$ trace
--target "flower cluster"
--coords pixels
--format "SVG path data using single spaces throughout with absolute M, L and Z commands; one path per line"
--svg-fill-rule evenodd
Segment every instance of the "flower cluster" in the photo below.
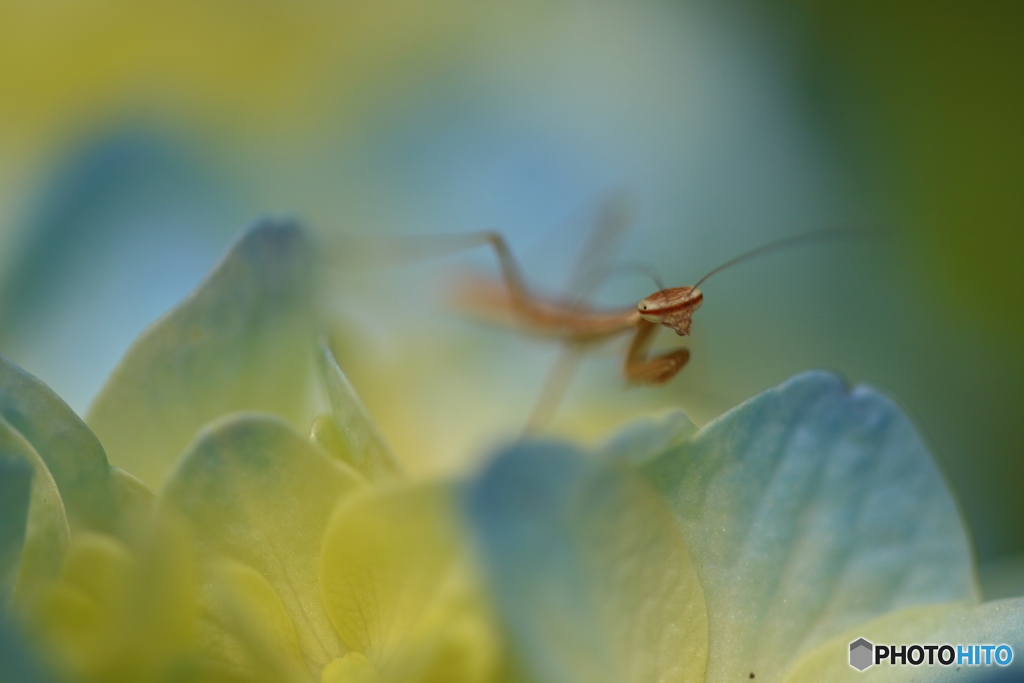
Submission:
M 837 680 L 875 674 L 901 680 L 983 677 L 990 670 L 898 667 L 862 674 L 847 665 L 847 644 L 861 636 L 877 642 L 998 642 L 1024 649 L 1024 601 L 980 603 L 967 533 L 947 485 L 909 421 L 891 401 L 870 388 L 847 389 L 834 375 L 812 371 L 754 398 L 698 431 L 681 415 L 636 424 L 595 453 L 547 440 L 517 441 L 463 479 L 423 481 L 405 476 L 317 332 L 311 302 L 310 247 L 296 225 L 265 220 L 248 231 L 195 293 L 153 326 L 132 346 L 82 422 L 47 386 L 0 358 L 0 597 L 6 603 L 0 638 L 2 680 L 116 682 L 558 683 Z M 306 427 L 313 401 L 309 378 L 318 376 L 327 409 Z

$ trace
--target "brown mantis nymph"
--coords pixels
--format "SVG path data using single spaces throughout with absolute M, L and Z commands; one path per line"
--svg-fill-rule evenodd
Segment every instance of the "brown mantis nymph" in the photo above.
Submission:
M 709 271 L 693 285 L 667 288 L 659 282 L 660 289 L 629 308 L 604 310 L 591 308 L 577 301 L 543 297 L 529 290 L 505 239 L 497 232 L 487 231 L 448 237 L 463 242 L 457 248 L 464 249 L 487 244 L 497 255 L 501 271 L 501 280 L 478 277 L 461 287 L 456 302 L 474 315 L 514 327 L 529 334 L 562 341 L 564 347 L 528 423 L 528 428 L 537 426 L 550 417 L 566 388 L 583 350 L 593 345 L 630 332 L 632 336 L 623 365 L 623 372 L 629 384 L 662 385 L 671 380 L 688 362 L 691 354 L 687 348 L 678 348 L 653 356 L 647 352 L 660 326 L 668 327 L 679 336 L 690 335 L 693 313 L 703 304 L 703 294 L 699 287 L 712 276 L 740 262 L 776 249 L 820 238 L 865 233 L 851 230 L 825 230 L 793 236 L 768 243 L 728 261 Z
M 529 289 L 507 243 L 500 233 L 491 231 L 400 238 L 405 249 L 413 251 L 417 259 L 465 250 L 486 245 L 496 253 L 502 278 L 475 277 L 462 283 L 457 294 L 457 305 L 475 316 L 506 325 L 529 334 L 561 341 L 563 352 L 553 369 L 529 420 L 527 429 L 536 428 L 550 417 L 567 387 L 579 359 L 587 348 L 629 332 L 633 335 L 625 356 L 623 371 L 629 384 L 662 385 L 671 380 L 688 362 L 691 354 L 687 348 L 677 348 L 651 357 L 648 352 L 660 325 L 669 328 L 679 336 L 690 335 L 693 313 L 703 304 L 703 294 L 699 287 L 712 276 L 740 262 L 773 250 L 822 238 L 865 235 L 865 230 L 833 229 L 800 234 L 768 243 L 728 261 L 709 271 L 693 285 L 668 288 L 658 281 L 659 290 L 643 299 L 635 306 L 618 309 L 594 309 L 577 299 L 559 299 L 538 295 Z

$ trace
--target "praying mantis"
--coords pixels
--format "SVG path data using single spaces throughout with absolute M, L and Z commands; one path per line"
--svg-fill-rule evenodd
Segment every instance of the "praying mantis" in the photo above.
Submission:
M 474 277 L 463 282 L 456 295 L 457 306 L 476 317 L 490 320 L 530 335 L 557 340 L 563 347 L 527 423 L 526 431 L 534 431 L 550 419 L 567 388 L 578 362 L 586 350 L 617 337 L 632 334 L 621 369 L 629 385 L 665 385 L 687 365 L 691 355 L 689 349 L 681 347 L 651 356 L 650 347 L 660 327 L 666 327 L 681 337 L 689 336 L 692 325 L 692 316 L 702 305 L 704 296 L 699 287 L 712 276 L 743 261 L 782 248 L 822 239 L 868 234 L 863 229 L 839 228 L 803 233 L 764 244 L 718 266 L 705 274 L 693 285 L 667 287 L 655 276 L 658 290 L 632 306 L 616 309 L 594 309 L 581 299 L 557 298 L 536 293 L 528 286 L 507 242 L 499 232 L 492 230 L 452 234 L 403 237 L 401 246 L 412 251 L 417 259 L 462 251 L 485 246 L 492 250 L 498 261 L 500 278 Z M 612 233 L 622 230 L 623 212 L 606 208 L 605 214 L 583 258 L 593 257 L 597 244 L 610 242 Z M 605 272 L 592 280 L 600 281 L 609 273 Z

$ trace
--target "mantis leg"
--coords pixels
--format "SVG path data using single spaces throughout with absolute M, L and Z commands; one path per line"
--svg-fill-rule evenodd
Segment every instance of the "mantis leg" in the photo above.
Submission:
M 660 325 L 642 319 L 638 322 L 637 330 L 628 350 L 624 366 L 624 372 L 629 383 L 661 385 L 668 381 L 684 367 L 690 358 L 690 351 L 685 348 L 676 349 L 652 358 L 646 357 L 647 350 Z
M 552 418 L 566 392 L 583 354 L 583 347 L 579 344 L 563 344 L 556 360 L 549 372 L 543 388 L 524 429 L 524 435 L 541 430 Z
M 513 305 L 520 310 L 528 309 L 534 301 L 526 286 L 524 277 L 505 239 L 496 231 L 489 230 L 476 232 L 420 235 L 359 237 L 348 235 L 335 238 L 336 248 L 330 259 L 331 265 L 348 265 L 357 266 L 366 262 L 380 264 L 411 261 L 419 261 L 448 255 L 488 245 L 497 257 L 503 281 L 509 292 Z

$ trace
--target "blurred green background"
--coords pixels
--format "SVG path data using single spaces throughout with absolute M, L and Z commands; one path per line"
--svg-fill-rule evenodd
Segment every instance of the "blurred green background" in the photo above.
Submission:
M 241 227 L 266 212 L 300 216 L 330 246 L 338 234 L 425 233 L 499 228 L 508 236 L 531 280 L 554 292 L 564 284 L 605 195 L 626 189 L 637 210 L 621 259 L 652 263 L 672 285 L 693 282 L 711 267 L 774 238 L 839 225 L 886 226 L 886 236 L 794 248 L 735 268 L 706 283 L 704 308 L 695 317 L 691 364 L 668 388 L 623 390 L 615 344 L 588 359 L 551 430 L 594 440 L 634 415 L 680 406 L 699 424 L 798 371 L 824 366 L 892 393 L 913 417 L 953 483 L 973 529 L 989 596 L 1023 592 L 1024 468 L 1017 421 L 1022 413 L 1024 268 L 1024 6 L 1019 2 L 660 1 L 522 2 L 503 6 L 459 0 L 300 0 L 0 1 L 0 350 L 54 387 L 80 413 L 135 335 L 194 286 Z M 551 346 L 486 328 L 449 311 L 443 299 L 448 276 L 463 265 L 494 270 L 483 252 L 397 268 L 324 268 L 324 312 L 354 382 L 403 460 L 425 473 L 458 467 L 521 428 L 553 356 Z M 650 283 L 622 276 L 601 291 L 600 302 L 627 305 L 650 293 Z

